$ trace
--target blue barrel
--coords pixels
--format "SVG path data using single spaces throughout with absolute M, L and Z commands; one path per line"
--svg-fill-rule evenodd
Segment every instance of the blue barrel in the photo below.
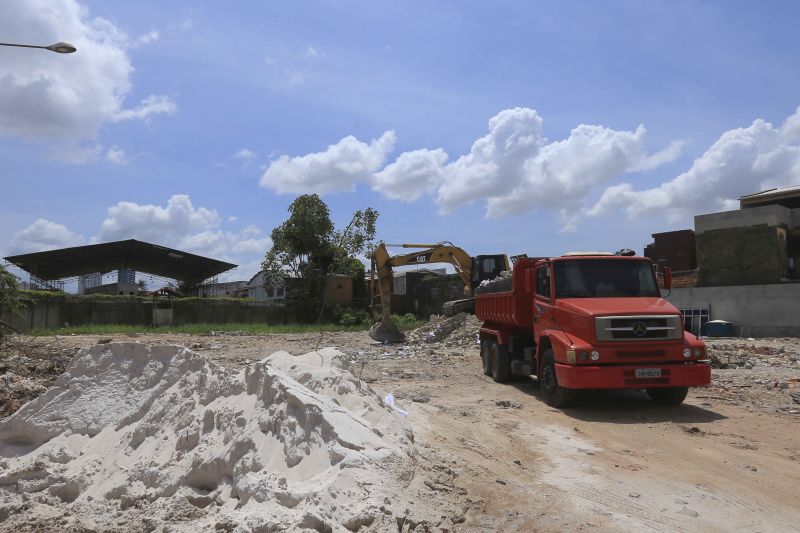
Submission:
M 715 321 L 710 321 L 705 324 L 706 330 L 706 335 L 709 337 L 730 337 L 734 336 L 733 331 L 733 324 L 729 322 L 721 320 L 713 320 Z

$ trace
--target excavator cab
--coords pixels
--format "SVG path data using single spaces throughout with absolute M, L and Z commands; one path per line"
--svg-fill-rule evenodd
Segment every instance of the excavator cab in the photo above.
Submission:
M 475 289 L 479 286 L 482 281 L 489 279 L 493 279 L 499 276 L 501 272 L 509 270 L 508 260 L 506 255 L 500 254 L 495 255 L 478 255 L 472 259 L 472 268 L 470 288 L 471 290 L 471 295 L 475 295 Z

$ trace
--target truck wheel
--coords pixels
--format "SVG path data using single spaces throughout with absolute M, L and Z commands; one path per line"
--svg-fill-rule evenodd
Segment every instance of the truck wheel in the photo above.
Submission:
M 483 373 L 487 376 L 492 376 L 491 351 L 492 339 L 482 339 L 481 342 L 480 354 L 482 359 Z
M 579 391 L 562 387 L 558 384 L 557 377 L 552 349 L 548 349 L 543 353 L 542 367 L 538 381 L 539 381 L 541 393 L 545 403 L 553 407 L 565 407 L 574 404 L 577 400 L 579 395 Z
M 492 341 L 491 350 L 491 362 L 492 366 L 491 370 L 492 376 L 495 382 L 502 383 L 508 381 L 511 375 L 510 360 L 510 356 L 506 345 L 502 345 Z
M 646 389 L 646 392 L 653 402 L 662 405 L 678 405 L 682 403 L 686 397 L 688 392 L 688 387 L 671 387 L 669 388 L 656 388 Z

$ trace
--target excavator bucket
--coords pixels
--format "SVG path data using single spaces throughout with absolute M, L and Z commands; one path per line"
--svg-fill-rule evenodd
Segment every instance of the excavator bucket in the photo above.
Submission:
M 405 335 L 392 321 L 384 322 L 383 321 L 377 323 L 372 326 L 369 332 L 369 336 L 374 340 L 379 342 L 398 343 L 405 342 Z

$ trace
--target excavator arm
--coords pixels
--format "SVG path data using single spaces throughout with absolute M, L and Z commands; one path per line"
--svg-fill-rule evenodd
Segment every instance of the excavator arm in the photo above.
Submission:
M 465 288 L 465 295 L 470 295 L 472 266 L 472 257 L 462 249 L 446 242 L 429 245 L 425 244 L 411 244 L 389 245 L 382 243 L 378 246 L 372 255 L 371 260 L 372 266 L 371 281 L 372 312 L 375 319 L 379 321 L 370 331 L 370 337 L 377 341 L 400 342 L 405 341 L 405 336 L 391 320 L 391 297 L 393 290 L 393 267 L 404 266 L 414 264 L 418 265 L 432 263 L 447 263 L 452 265 L 463 280 Z M 387 246 L 395 246 L 405 248 L 418 248 L 418 251 L 392 257 L 387 250 Z

